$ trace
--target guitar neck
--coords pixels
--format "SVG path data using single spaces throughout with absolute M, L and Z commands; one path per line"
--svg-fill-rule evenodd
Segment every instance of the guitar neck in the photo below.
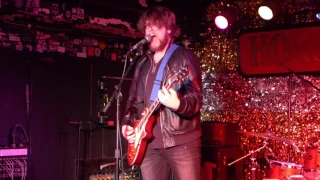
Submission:
M 141 130 L 141 128 L 154 112 L 160 103 L 158 96 L 153 103 L 147 108 L 147 112 L 146 110 L 144 117 L 140 120 L 139 126 L 140 128 Z M 176 81 L 169 80 L 165 86 L 164 86 L 167 90 L 172 86 L 173 82 L 174 82 Z M 185 68 L 182 69 L 186 70 Z

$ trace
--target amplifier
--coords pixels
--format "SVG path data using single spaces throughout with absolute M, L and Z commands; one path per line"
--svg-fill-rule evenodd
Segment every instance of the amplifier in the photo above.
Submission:
M 238 146 L 240 141 L 240 137 L 238 133 L 236 131 L 240 130 L 239 129 L 239 125 L 236 123 L 228 123 L 216 122 L 204 121 L 206 122 L 202 122 L 202 129 L 203 133 L 202 138 L 202 145 L 204 146 L 225 147 L 229 147 Z
M 116 160 L 115 158 L 101 158 L 97 159 L 84 159 L 86 160 L 80 159 L 79 162 L 79 172 L 77 172 L 77 167 L 78 161 L 79 160 L 75 159 L 75 176 L 76 178 L 78 174 L 78 179 L 81 180 L 108 180 L 115 179 L 116 163 L 115 164 Z M 138 176 L 138 172 L 137 168 L 130 166 L 127 162 L 127 161 L 126 157 L 123 161 L 123 169 L 119 169 L 119 178 L 122 179 L 129 179 L 134 180 L 139 177 Z M 122 163 L 120 159 L 119 161 L 119 165 L 121 165 Z

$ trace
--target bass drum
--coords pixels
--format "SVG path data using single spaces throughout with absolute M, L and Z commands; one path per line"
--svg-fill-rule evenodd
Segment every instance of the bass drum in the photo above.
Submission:
M 302 175 L 293 175 L 289 177 L 291 178 L 289 179 L 296 180 L 306 180 L 306 178 Z
M 298 164 L 288 162 L 284 162 L 280 161 L 270 160 L 269 163 L 269 165 L 267 169 L 267 178 L 268 180 L 273 179 L 283 180 L 287 179 L 291 179 L 295 178 L 295 179 L 299 178 L 303 178 L 302 174 L 303 172 L 303 166 Z
M 319 172 L 320 164 L 320 154 L 318 150 L 318 148 L 308 148 L 304 157 L 304 177 L 308 178 L 309 179 L 319 179 L 320 177 L 320 170 Z
M 293 180 L 308 180 L 302 175 L 293 175 L 288 178 L 283 178 L 286 180 L 290 180 L 288 179 Z M 266 179 L 263 180 L 284 180 L 282 179 L 277 179 L 279 178 L 275 179 L 274 178 L 272 179 L 268 179 L 270 178 Z

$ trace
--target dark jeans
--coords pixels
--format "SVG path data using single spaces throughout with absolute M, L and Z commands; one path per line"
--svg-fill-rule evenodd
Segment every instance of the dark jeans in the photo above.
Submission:
M 194 143 L 201 144 L 197 142 L 193 142 L 188 144 L 165 149 L 153 149 L 152 147 L 148 147 L 145 156 L 141 165 L 140 166 L 143 178 L 143 180 L 170 180 L 171 169 L 173 173 L 176 180 L 201 180 L 201 176 L 200 172 L 201 166 L 201 145 L 194 146 Z

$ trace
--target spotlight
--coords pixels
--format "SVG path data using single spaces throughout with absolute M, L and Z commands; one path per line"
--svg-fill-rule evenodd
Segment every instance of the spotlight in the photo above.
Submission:
M 236 20 L 239 13 L 237 7 L 234 3 L 225 2 L 221 2 L 217 4 L 219 11 L 214 15 L 216 16 L 214 20 L 215 25 L 220 29 L 224 29 L 228 28 L 233 25 L 233 24 Z
M 317 13 L 316 15 L 317 19 L 320 19 L 320 13 Z
M 267 20 L 271 20 L 273 17 L 273 13 L 271 9 L 267 6 L 260 6 L 258 10 L 258 13 L 262 19 Z
M 266 1 L 262 2 L 258 10 L 258 13 L 261 18 L 265 20 L 270 20 L 278 13 L 280 9 L 279 8 L 281 7 L 279 3 L 281 1 L 277 0 L 264 0 Z
M 215 23 L 218 28 L 222 29 L 226 29 L 228 26 L 228 21 L 224 16 L 220 15 L 215 18 Z

